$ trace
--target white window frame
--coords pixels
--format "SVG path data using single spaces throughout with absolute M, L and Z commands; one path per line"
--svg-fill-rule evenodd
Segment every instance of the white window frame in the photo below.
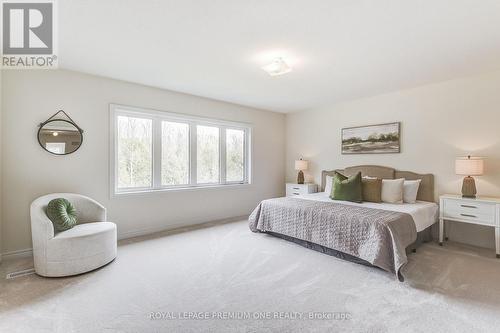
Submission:
M 56 154 L 65 154 L 66 148 L 66 142 L 46 142 L 45 145 L 46 150 Z M 60 149 L 57 151 L 51 150 L 49 147 L 49 146 L 53 147 L 57 147 Z
M 250 124 L 213 119 L 188 115 L 117 104 L 110 104 L 110 188 L 111 196 L 126 194 L 158 192 L 158 191 L 189 190 L 205 188 L 224 188 L 231 186 L 249 185 L 251 181 L 251 152 L 252 128 Z M 117 122 L 118 116 L 135 117 L 152 120 L 152 183 L 150 187 L 118 188 L 117 137 Z M 162 133 L 162 121 L 185 123 L 189 125 L 189 183 L 181 185 L 161 185 Z M 197 136 L 196 125 L 219 127 L 219 183 L 197 184 Z M 226 181 L 226 129 L 242 130 L 244 134 L 244 179 L 240 181 Z

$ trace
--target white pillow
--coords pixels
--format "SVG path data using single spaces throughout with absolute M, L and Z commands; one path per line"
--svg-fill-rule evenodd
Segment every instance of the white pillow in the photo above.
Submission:
M 388 203 L 403 203 L 404 178 L 398 179 L 382 179 L 382 201 Z
M 333 177 L 331 176 L 326 176 L 325 189 L 325 194 L 326 192 L 329 196 L 331 194 L 333 181 Z
M 416 203 L 416 200 L 419 187 L 421 181 L 420 179 L 418 180 L 405 180 L 404 182 L 403 197 L 403 201 L 406 203 Z

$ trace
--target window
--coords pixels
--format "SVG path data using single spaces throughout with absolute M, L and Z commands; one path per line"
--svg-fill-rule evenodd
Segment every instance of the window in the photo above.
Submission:
M 242 130 L 231 129 L 227 129 L 226 132 L 226 176 L 227 181 L 236 181 L 236 182 L 244 180 L 244 172 L 245 160 L 244 156 L 245 138 L 245 132 Z
M 219 148 L 220 144 L 219 135 L 220 130 L 218 127 L 197 125 L 197 183 L 201 184 L 208 183 L 218 183 L 220 179 L 220 165 Z
M 192 188 L 240 184 L 248 184 L 250 180 L 250 142 L 251 128 L 246 124 L 236 123 L 118 105 L 110 105 L 111 119 L 111 182 L 113 193 L 123 193 Z
M 189 124 L 165 121 L 162 121 L 162 139 L 161 143 L 162 147 L 162 185 L 184 185 L 189 184 Z
M 46 149 L 51 152 L 55 154 L 65 154 L 66 147 L 66 143 L 62 142 L 47 142 L 45 145 Z
M 118 116 L 117 121 L 117 140 L 118 162 L 118 188 L 146 188 L 151 186 L 152 182 L 152 120 L 135 117 L 123 116 Z

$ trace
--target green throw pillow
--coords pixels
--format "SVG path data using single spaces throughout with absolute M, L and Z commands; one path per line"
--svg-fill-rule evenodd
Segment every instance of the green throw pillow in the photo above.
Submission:
M 67 200 L 63 198 L 58 198 L 50 201 L 47 207 L 46 213 L 48 217 L 52 222 L 56 231 L 64 231 L 70 229 L 77 224 L 76 210 L 72 204 Z
M 361 172 L 359 172 L 353 176 L 347 177 L 337 172 L 336 171 L 333 180 L 332 191 L 330 197 L 331 199 L 336 200 L 348 201 L 360 203 L 363 201 L 362 190 L 362 181 Z

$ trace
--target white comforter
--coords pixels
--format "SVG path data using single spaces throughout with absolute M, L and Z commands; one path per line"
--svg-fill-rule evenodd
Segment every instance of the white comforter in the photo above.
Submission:
M 379 203 L 366 202 L 360 203 L 356 203 L 344 201 L 335 201 L 344 204 L 360 206 L 385 210 L 407 213 L 412 216 L 416 226 L 417 232 L 419 232 L 427 228 L 436 222 L 438 217 L 438 205 L 435 203 L 423 201 L 418 201 L 413 204 L 405 203 L 401 204 Z M 316 193 L 296 196 L 294 197 L 298 198 L 310 200 L 330 202 L 332 201 L 329 197 L 327 193 L 323 192 Z

